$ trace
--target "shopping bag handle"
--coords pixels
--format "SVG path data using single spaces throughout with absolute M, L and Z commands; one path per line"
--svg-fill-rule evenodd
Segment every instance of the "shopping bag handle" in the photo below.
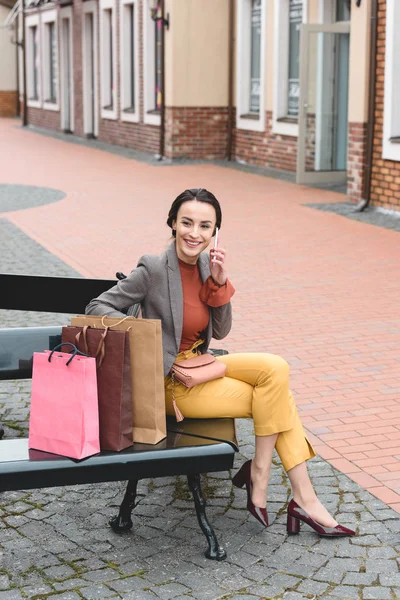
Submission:
M 77 354 L 83 356 L 88 357 L 88 355 L 78 350 L 78 349 L 75 345 L 70 342 L 64 342 L 60 344 L 59 344 L 53 348 L 48 358 L 48 362 L 51 362 L 51 359 L 55 351 L 60 348 L 67 345 L 72 347 L 73 349 L 71 358 L 67 361 L 66 366 L 70 366 L 69 365 L 73 359 Z

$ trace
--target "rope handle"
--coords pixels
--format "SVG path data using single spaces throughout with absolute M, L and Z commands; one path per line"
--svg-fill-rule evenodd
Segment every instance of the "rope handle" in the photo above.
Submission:
M 106 354 L 105 347 L 105 339 L 107 335 L 109 327 L 105 326 L 104 332 L 102 335 L 95 353 L 96 362 L 97 364 L 97 368 L 100 368 L 102 365 Z M 76 344 L 78 347 L 81 337 L 83 340 L 84 347 L 86 355 L 89 355 L 89 352 L 87 338 L 87 330 L 91 327 L 87 326 L 84 326 L 81 331 L 76 334 L 75 338 Z

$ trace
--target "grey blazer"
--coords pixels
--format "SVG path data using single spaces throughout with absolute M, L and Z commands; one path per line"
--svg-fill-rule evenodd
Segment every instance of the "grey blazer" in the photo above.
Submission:
M 182 335 L 183 317 L 183 299 L 182 284 L 178 260 L 174 241 L 161 256 L 144 255 L 139 261 L 137 266 L 126 279 L 120 281 L 112 288 L 91 301 L 86 308 L 86 314 L 120 317 L 125 316 L 122 311 L 137 303 L 141 304 L 143 318 L 160 319 L 162 324 L 164 375 L 168 374 L 178 353 Z M 210 317 L 205 344 L 201 351 L 206 352 L 212 337 L 219 339 L 225 338 L 231 329 L 232 317 L 231 302 L 217 308 L 210 308 Z M 210 275 L 209 256 L 206 252 L 199 255 L 198 266 L 203 283 Z

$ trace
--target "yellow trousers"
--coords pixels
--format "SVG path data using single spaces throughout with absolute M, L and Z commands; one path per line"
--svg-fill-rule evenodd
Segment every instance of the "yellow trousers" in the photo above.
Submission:
M 292 394 L 289 389 L 289 367 L 286 361 L 279 356 L 265 353 L 240 353 L 218 357 L 227 367 L 226 376 L 194 387 L 189 389 L 179 382 L 174 382 L 174 391 L 176 403 L 185 418 L 253 418 L 256 437 L 278 434 L 275 447 L 285 470 L 289 470 L 295 466 L 315 456 L 315 452 L 307 438 L 303 429 Z M 166 410 L 168 415 L 175 415 L 172 400 L 172 382 L 169 375 L 165 379 Z M 177 361 L 195 356 L 191 350 L 179 353 Z

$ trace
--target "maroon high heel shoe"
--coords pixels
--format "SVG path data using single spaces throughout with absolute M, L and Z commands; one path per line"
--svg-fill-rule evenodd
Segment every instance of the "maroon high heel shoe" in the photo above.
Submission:
M 243 464 L 241 468 L 232 479 L 232 483 L 237 487 L 241 488 L 246 484 L 247 496 L 247 508 L 252 515 L 263 525 L 267 528 L 269 524 L 268 521 L 268 516 L 266 508 L 257 507 L 253 503 L 251 499 L 252 486 L 251 477 L 251 459 Z
M 333 527 L 327 527 L 320 524 L 311 518 L 304 509 L 303 509 L 291 498 L 287 511 L 287 532 L 291 535 L 298 534 L 300 530 L 300 520 L 306 523 L 311 527 L 322 537 L 337 537 L 354 536 L 356 532 L 352 530 L 340 525 Z

